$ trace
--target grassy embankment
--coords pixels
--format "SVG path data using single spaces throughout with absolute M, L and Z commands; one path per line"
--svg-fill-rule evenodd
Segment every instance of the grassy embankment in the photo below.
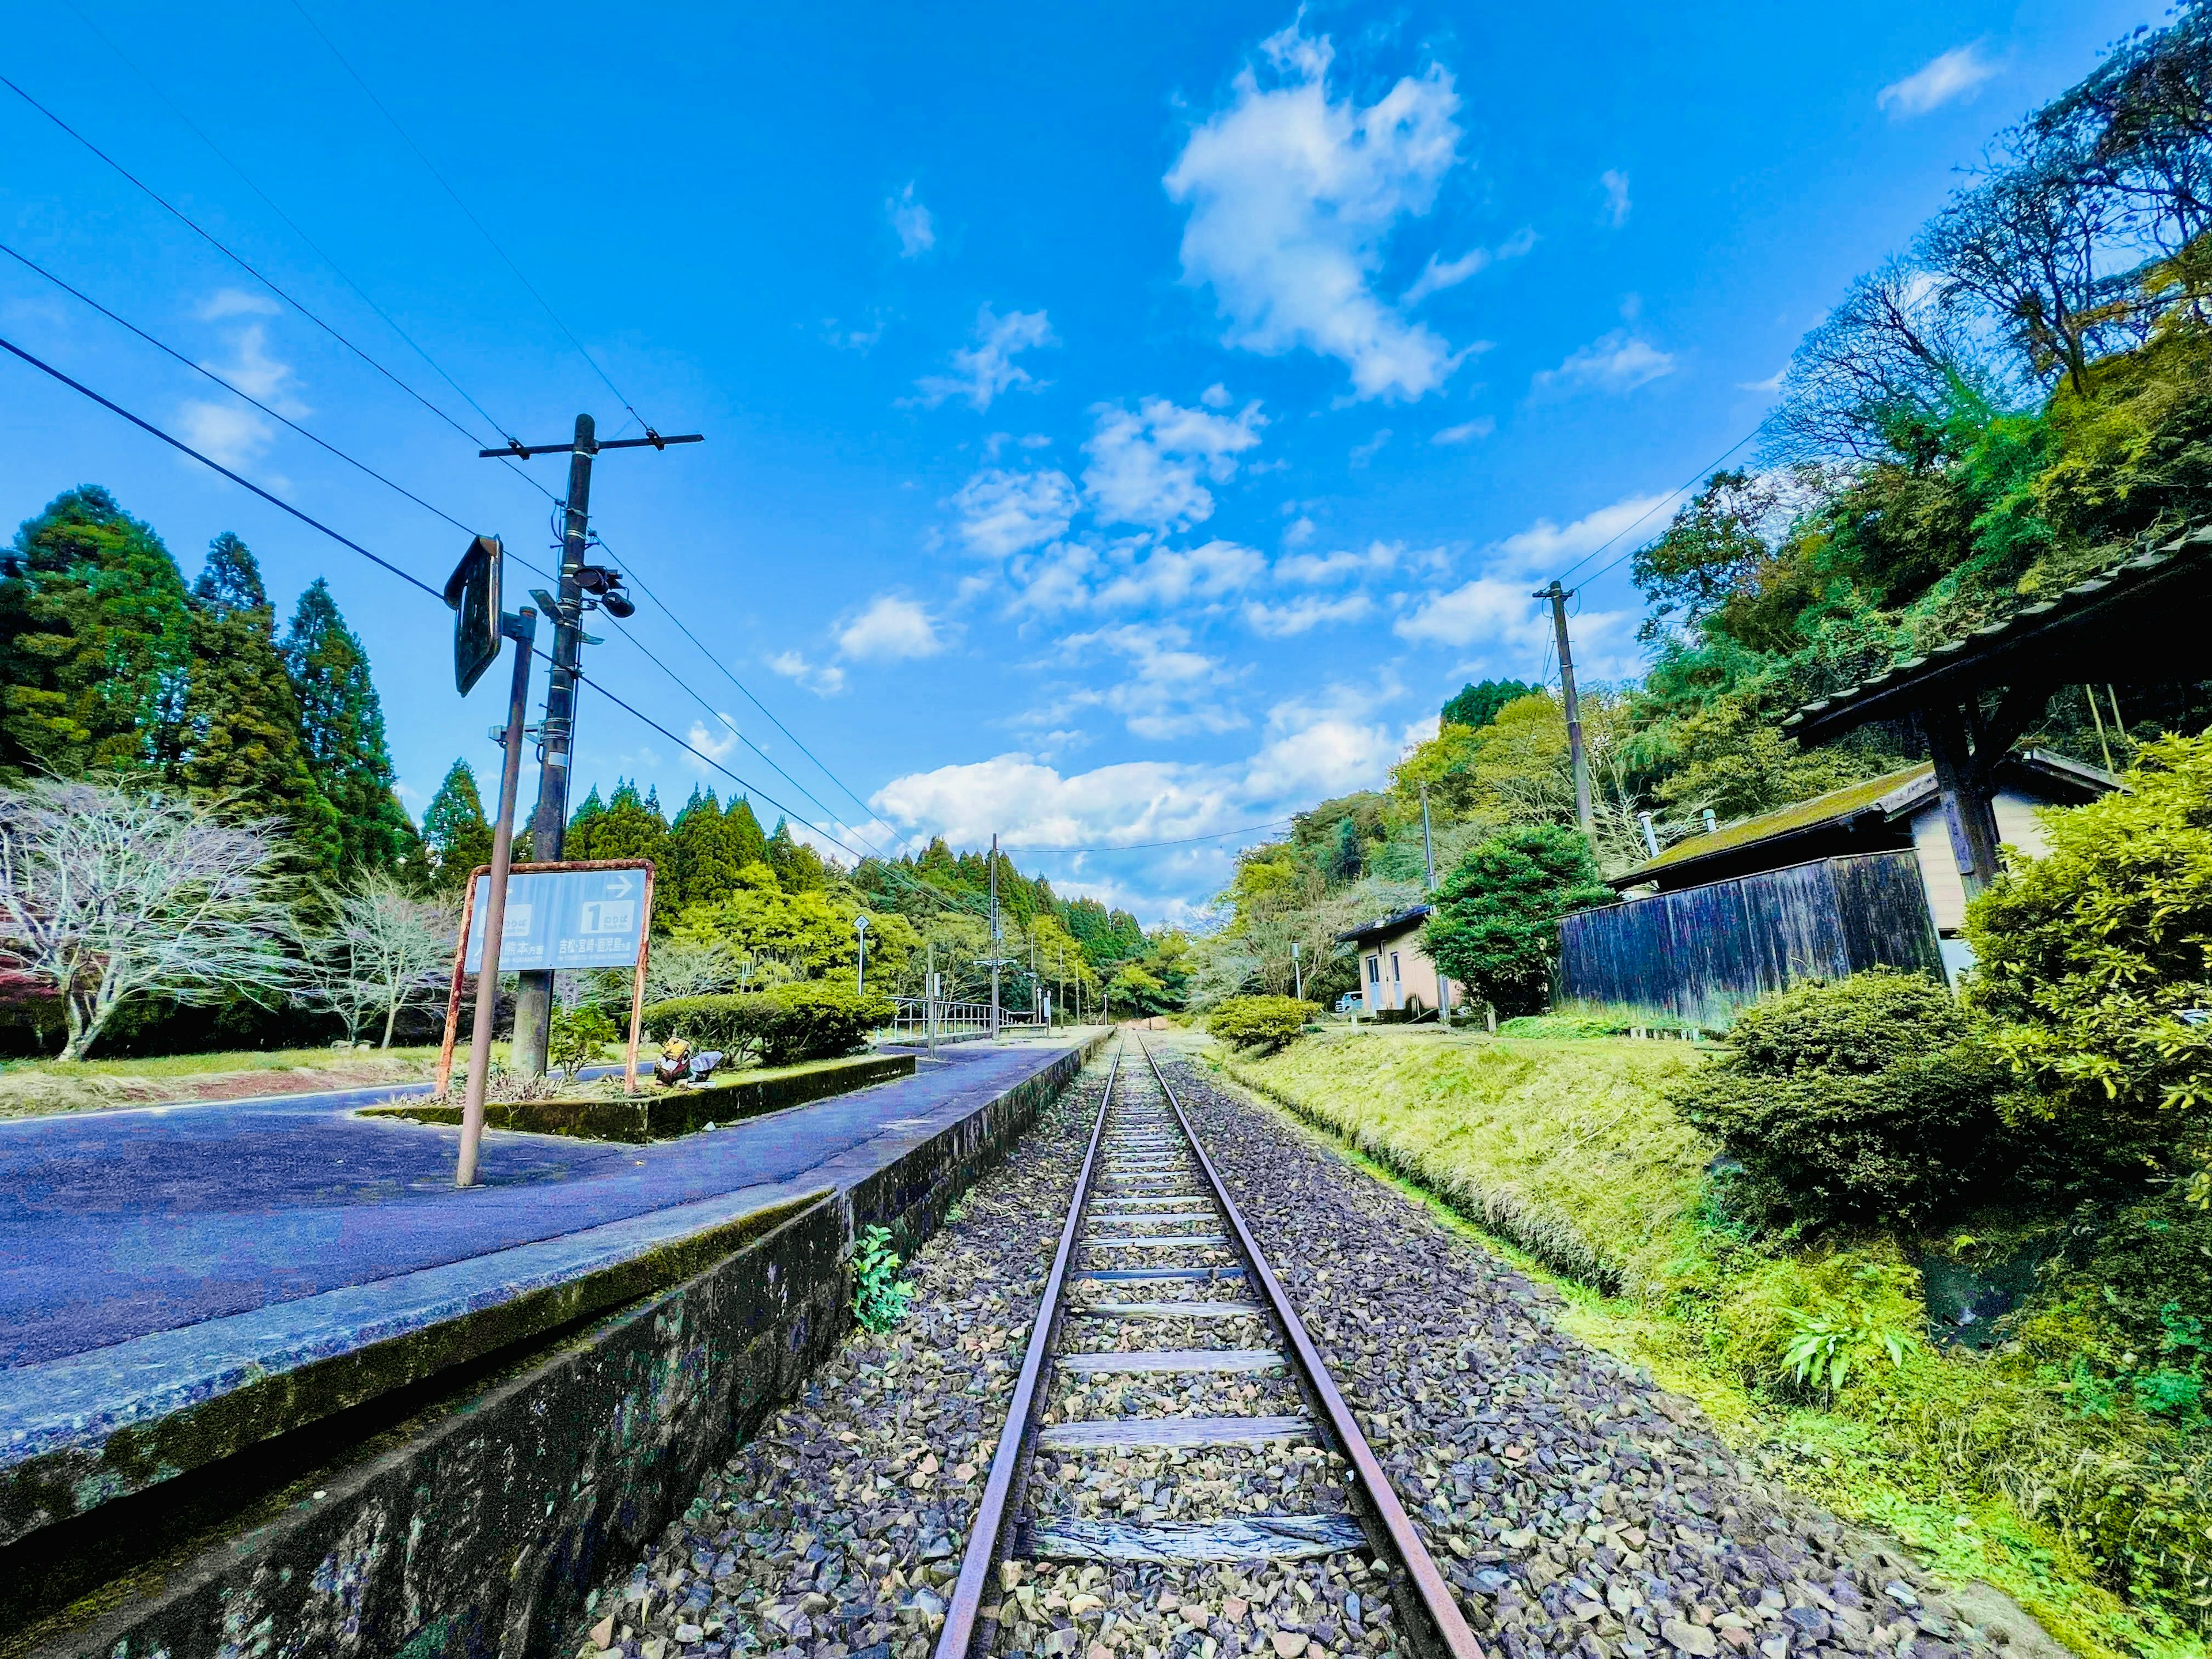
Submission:
M 31 1060 L 0 1063 L 0 1120 L 129 1107 L 175 1100 L 222 1100 L 321 1088 L 341 1088 L 426 1079 L 434 1066 L 439 1050 L 435 1044 L 380 1050 L 350 1050 L 325 1048 L 266 1051 L 244 1051 L 72 1062 Z M 495 1044 L 495 1059 L 502 1055 L 506 1044 Z
M 1561 1289 L 1568 1328 L 1586 1341 L 1644 1365 L 1662 1385 L 1694 1399 L 1771 1474 L 1849 1519 L 1897 1535 L 1949 1577 L 1986 1579 L 2027 1605 L 2053 1634 L 2087 1658 L 2202 1659 L 2203 1641 L 2139 1596 L 2115 1595 L 2094 1558 L 2123 1535 L 2142 1534 L 2141 1492 L 2148 1442 L 2167 1433 L 2123 1407 L 2085 1415 L 2017 1341 L 1988 1358 L 1916 1346 L 1901 1366 L 1863 1369 L 1832 1400 L 1796 1385 L 1780 1358 L 1797 1310 L 1857 1305 L 1899 1327 L 1919 1328 L 1916 1275 L 1895 1240 L 1864 1240 L 1796 1253 L 1752 1244 L 1705 1206 L 1705 1169 L 1715 1148 L 1666 1109 L 1662 1091 L 1701 1058 L 1688 1044 L 1619 1040 L 1524 1041 L 1375 1030 L 1312 1036 L 1273 1058 L 1215 1054 L 1226 1073 L 1349 1143 L 1368 1161 Z M 2185 1530 L 2201 1526 L 2202 1507 L 2179 1504 Z M 2063 1333 L 2063 1308 L 2032 1316 Z

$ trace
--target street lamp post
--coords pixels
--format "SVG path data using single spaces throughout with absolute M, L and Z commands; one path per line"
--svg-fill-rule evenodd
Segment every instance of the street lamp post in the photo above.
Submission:
M 869 919 L 864 913 L 855 916 L 854 926 L 858 940 L 859 953 L 856 974 L 856 994 L 865 994 L 865 958 L 866 931 L 869 925 Z
M 1293 940 L 1290 946 L 1294 974 L 1294 996 L 1296 1000 L 1303 1000 L 1302 967 L 1300 958 L 1301 945 L 1299 941 Z

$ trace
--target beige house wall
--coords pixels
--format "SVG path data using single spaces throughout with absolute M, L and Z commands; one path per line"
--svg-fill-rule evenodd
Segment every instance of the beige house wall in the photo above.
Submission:
M 1369 1014 L 1405 1007 L 1408 999 L 1418 998 L 1425 1009 L 1434 1011 L 1439 1005 L 1437 967 L 1421 946 L 1421 923 L 1418 921 L 1359 946 L 1361 983 L 1364 1009 Z M 1463 1000 L 1463 993 L 1455 987 L 1454 1003 Z
M 1911 817 L 1914 847 L 1929 907 L 1940 938 L 1955 937 L 1962 925 L 1966 906 L 1963 882 L 1940 802 L 1932 801 Z M 1992 801 L 2001 842 L 2031 857 L 2041 856 L 2049 848 L 2046 836 L 2034 812 L 2044 802 L 2014 789 L 2000 789 Z

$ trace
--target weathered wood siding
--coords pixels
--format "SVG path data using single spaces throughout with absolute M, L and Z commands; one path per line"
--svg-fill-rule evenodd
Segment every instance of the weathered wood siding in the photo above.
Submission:
M 1916 858 L 1911 852 L 1884 852 L 1825 860 L 1570 915 L 1561 923 L 1560 992 L 1565 1001 L 1640 1009 L 1720 1027 L 1731 1022 L 1735 1009 L 1805 977 L 1839 978 L 1881 964 L 1942 974 L 1937 943 Z

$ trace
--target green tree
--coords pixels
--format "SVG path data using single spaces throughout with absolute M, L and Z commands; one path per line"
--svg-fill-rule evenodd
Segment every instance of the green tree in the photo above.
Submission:
M 787 822 L 781 820 L 768 842 L 769 861 L 781 887 L 787 892 L 821 890 L 830 884 L 830 870 L 822 857 L 812 847 L 793 837 Z
M 1339 819 L 1327 873 L 1331 880 L 1340 883 L 1348 883 L 1359 879 L 1364 864 L 1363 849 L 1358 826 L 1353 818 L 1348 816 Z
M 161 769 L 172 760 L 191 656 L 191 613 L 185 584 L 170 554 L 148 526 L 126 515 L 103 488 L 84 485 L 64 494 L 22 526 L 0 568 L 0 780 L 19 781 L 33 773 L 76 777 L 93 771 Z
M 671 856 L 683 906 L 716 904 L 734 891 L 740 869 L 740 838 L 729 814 L 724 813 L 713 791 L 696 788 L 672 823 L 670 839 Z
M 318 877 L 335 874 L 343 847 L 338 812 L 318 785 L 302 741 L 299 704 L 276 642 L 273 616 L 255 559 L 242 540 L 226 532 L 211 543 L 206 564 L 192 591 L 192 659 L 187 678 L 179 750 L 172 771 L 191 791 L 229 799 L 245 816 L 275 818 L 287 828 L 295 857 Z
M 349 870 L 400 870 L 420 864 L 421 850 L 415 827 L 394 793 L 395 775 L 387 744 L 384 719 L 365 651 L 340 614 L 325 580 L 319 578 L 301 593 L 283 643 L 283 661 L 299 706 L 301 738 L 317 783 L 339 817 L 342 863 Z
M 580 860 L 595 856 L 590 850 L 596 825 L 605 816 L 606 807 L 595 783 L 583 802 L 575 811 L 566 827 L 562 846 L 563 858 Z
M 732 855 L 739 870 L 750 863 L 770 863 L 768 839 L 750 805 L 749 798 L 742 795 L 726 808 L 724 816 L 732 836 Z
M 441 889 L 458 890 L 466 880 L 471 870 L 490 862 L 494 833 L 486 817 L 473 770 L 464 759 L 456 759 L 425 811 L 421 832 L 434 880 Z
M 1440 886 L 1423 934 L 1427 950 L 1447 974 L 1508 1015 L 1537 1012 L 1545 1006 L 1559 945 L 1558 923 L 1569 912 L 1613 902 L 1614 894 L 1601 884 L 1588 840 L 1578 831 L 1553 823 L 1513 829 L 1478 846 Z
M 1537 693 L 1541 689 L 1514 679 L 1485 681 L 1468 684 L 1441 708 L 1442 724 L 1477 729 L 1490 724 L 1506 704 L 1519 698 Z
M 615 860 L 635 859 L 653 860 L 656 867 L 657 884 L 670 869 L 670 830 L 657 800 L 657 791 L 641 796 L 634 782 L 620 780 L 603 813 L 589 822 L 585 850 L 574 850 L 573 842 L 564 844 L 564 857 L 574 859 Z

